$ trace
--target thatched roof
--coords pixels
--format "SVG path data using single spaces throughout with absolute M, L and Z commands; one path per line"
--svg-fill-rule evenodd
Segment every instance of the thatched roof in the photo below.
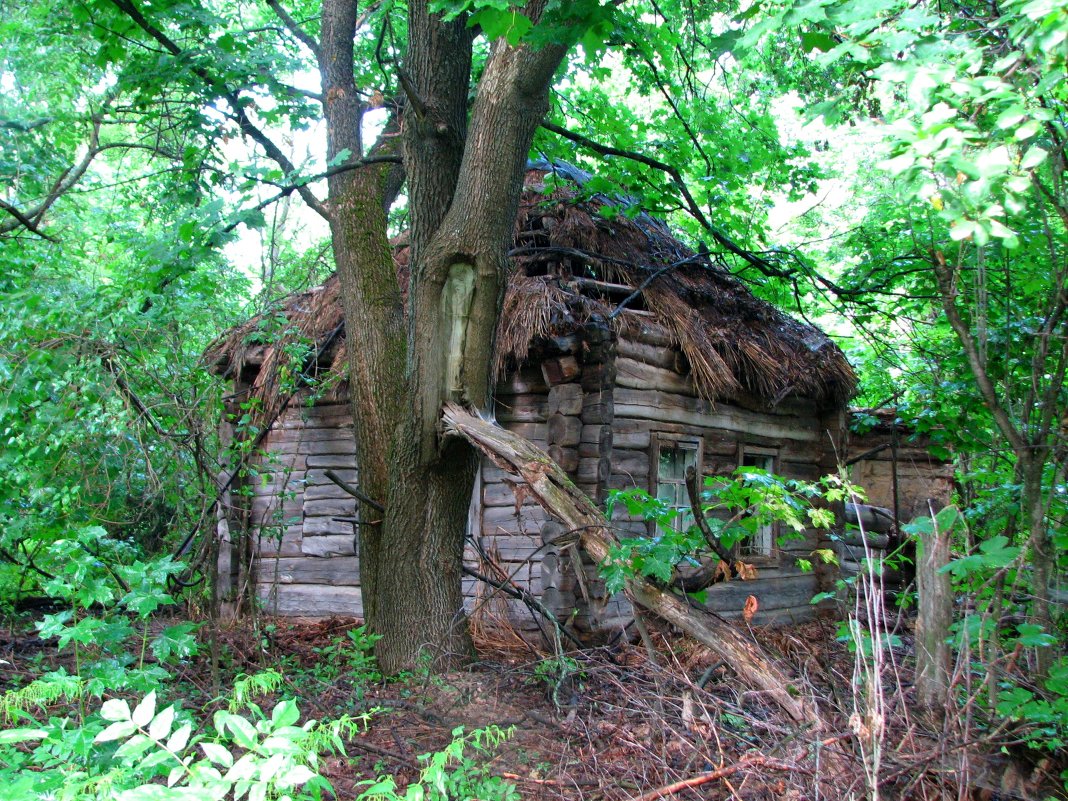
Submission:
M 840 349 L 819 329 L 791 318 L 755 296 L 711 256 L 696 253 L 671 235 L 665 224 L 644 214 L 629 215 L 602 197 L 582 200 L 576 188 L 566 182 L 546 190 L 544 170 L 531 170 L 517 216 L 515 245 L 511 253 L 511 272 L 497 338 L 496 370 L 526 362 L 539 343 L 575 331 L 592 319 L 606 320 L 619 331 L 659 329 L 664 338 L 678 345 L 690 366 L 698 392 L 712 401 L 745 393 L 773 405 L 787 397 L 807 397 L 826 407 L 843 406 L 856 390 L 856 376 Z M 292 357 L 294 341 L 303 340 L 308 346 L 304 370 L 328 375 L 344 370 L 344 323 L 336 274 L 319 287 L 286 297 L 279 308 L 289 323 L 285 341 L 265 344 L 266 322 L 278 317 L 260 315 L 235 328 L 210 346 L 204 357 L 218 373 L 235 377 L 243 373 L 264 412 L 283 403 L 281 383 L 284 362 Z M 403 278 L 407 279 L 407 246 L 398 241 L 394 252 Z

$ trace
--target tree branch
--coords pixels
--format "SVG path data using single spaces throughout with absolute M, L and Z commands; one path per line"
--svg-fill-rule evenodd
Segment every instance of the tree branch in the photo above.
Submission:
M 232 110 L 232 116 L 243 134 L 262 147 L 268 157 L 280 166 L 288 176 L 297 172 L 297 168 L 279 147 L 261 130 L 252 121 L 245 112 L 246 102 L 237 91 L 232 90 L 201 67 L 193 65 L 190 70 L 210 89 L 226 100 Z M 174 56 L 184 56 L 184 50 L 161 30 L 152 24 L 134 4 L 133 0 L 110 0 L 114 5 Z M 329 210 L 314 194 L 306 184 L 295 189 L 308 206 L 325 219 L 330 220 Z
M 304 30 L 300 26 L 297 22 L 282 6 L 279 0 L 267 0 L 267 4 L 276 14 L 289 32 L 309 49 L 315 57 L 317 61 L 321 60 L 322 55 L 319 43 L 309 34 Z

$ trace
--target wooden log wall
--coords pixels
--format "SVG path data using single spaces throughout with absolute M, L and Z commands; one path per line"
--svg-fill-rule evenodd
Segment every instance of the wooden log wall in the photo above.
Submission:
M 312 406 L 294 405 L 285 410 L 263 442 L 264 456 L 257 461 L 257 475 L 246 484 L 251 494 L 249 528 L 256 541 L 255 587 L 264 609 L 272 614 L 314 616 L 335 614 L 362 616 L 356 536 L 352 522 L 337 519 L 355 517 L 355 501 L 326 477 L 328 468 L 344 480 L 357 484 L 355 443 L 350 406 L 338 402 Z
M 701 438 L 705 474 L 725 474 L 736 468 L 744 447 L 757 447 L 775 452 L 778 473 L 811 480 L 826 472 L 834 454 L 827 434 L 837 423 L 820 418 L 813 406 L 787 400 L 771 411 L 746 398 L 712 404 L 698 396 L 681 353 L 658 326 L 629 327 L 623 338 L 607 327 L 590 326 L 581 337 L 562 338 L 541 362 L 510 374 L 497 385 L 494 413 L 499 423 L 544 447 L 582 489 L 603 504 L 608 490 L 636 486 L 654 490 L 656 441 L 665 434 Z M 355 444 L 348 404 L 329 403 L 288 409 L 265 440 L 258 478 L 249 483 L 248 525 L 256 536 L 255 588 L 268 611 L 288 615 L 362 614 L 358 558 L 352 523 L 336 519 L 356 516 L 355 502 L 325 477 L 327 468 L 356 484 Z M 472 531 L 497 568 L 581 631 L 615 631 L 629 622 L 633 613 L 627 600 L 608 597 L 594 565 L 583 561 L 575 547 L 555 541 L 568 534 L 491 462 L 482 464 L 472 507 Z M 784 544 L 772 559 L 757 560 L 758 580 L 717 585 L 709 594 L 709 606 L 726 615 L 739 614 L 749 594 L 758 597 L 757 623 L 810 615 L 809 601 L 822 582 L 797 568 L 797 558 L 812 559 L 812 550 L 831 544 L 815 532 L 807 532 L 803 540 Z M 523 603 L 497 596 L 491 601 L 517 628 L 535 630 L 538 624 Z M 649 525 L 617 508 L 614 520 L 621 533 L 646 534 Z M 469 610 L 486 599 L 487 591 L 468 578 L 464 584 Z M 464 555 L 472 566 L 486 567 L 472 547 Z

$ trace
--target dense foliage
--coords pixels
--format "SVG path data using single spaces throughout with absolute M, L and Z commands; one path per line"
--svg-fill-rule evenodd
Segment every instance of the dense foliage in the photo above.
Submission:
M 1004 3 L 813 0 L 774 4 L 551 3 L 537 24 L 508 2 L 435 3 L 479 33 L 472 55 L 478 75 L 496 38 L 534 47 L 565 39 L 576 43 L 554 79 L 550 112 L 530 155 L 576 161 L 596 174 L 586 191 L 638 199 L 764 294 L 838 333 L 861 373 L 865 405 L 886 405 L 955 459 L 959 487 L 951 574 L 963 606 L 954 642 L 958 654 L 980 653 L 992 677 L 982 695 L 988 720 L 1027 720 L 1029 742 L 1054 749 L 1063 744 L 1068 717 L 1065 615 L 1055 593 L 1068 562 L 1065 451 L 1068 283 L 1068 6 L 1063 0 L 1014 0 Z M 86 786 L 109 775 L 117 793 L 168 768 L 175 785 L 219 787 L 233 744 L 262 757 L 240 781 L 276 793 L 312 778 L 315 732 L 285 701 L 269 715 L 253 707 L 217 720 L 197 762 L 183 759 L 193 719 L 145 694 L 166 692 L 166 662 L 192 652 L 191 626 L 150 633 L 148 618 L 182 589 L 201 602 L 220 472 L 229 459 L 216 437 L 222 387 L 199 362 L 203 348 L 221 331 L 289 291 L 319 282 L 334 266 L 326 235 L 297 199 L 314 208 L 316 181 L 354 169 L 354 153 L 321 147 L 324 98 L 312 77 L 320 28 L 318 4 L 84 1 L 61 4 L 13 0 L 0 23 L 0 469 L 0 602 L 9 613 L 40 597 L 60 606 L 38 622 L 42 635 L 79 650 L 80 675 L 50 676 L 6 697 L 4 713 L 22 728 L 1 742 L 41 741 L 32 758 L 46 772 L 24 783 L 68 780 L 47 772 L 69 762 Z M 368 140 L 379 134 L 371 111 L 387 111 L 403 98 L 408 18 L 401 3 L 375 3 L 358 20 L 353 71 Z M 685 543 L 628 542 L 633 568 L 665 576 L 684 555 Z M 80 700 L 75 729 L 56 719 L 26 721 L 34 693 Z M 771 217 L 788 203 L 809 199 L 810 211 L 773 231 Z M 98 744 L 124 741 L 102 774 L 89 767 Z M 404 194 L 391 210 L 394 231 L 409 222 Z M 3 759 L 15 771 L 31 758 L 12 749 Z M 132 710 L 117 693 L 146 697 Z

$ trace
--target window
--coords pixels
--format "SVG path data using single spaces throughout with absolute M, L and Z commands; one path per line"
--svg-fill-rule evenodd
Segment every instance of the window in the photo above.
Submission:
M 773 557 L 775 547 L 775 524 L 771 522 L 766 522 L 759 525 L 752 535 L 743 540 L 738 546 L 738 554 L 743 557 Z M 755 468 L 770 473 L 775 473 L 775 457 L 774 452 L 744 448 L 740 462 L 740 468 Z
M 666 435 L 657 435 L 657 456 L 655 481 L 657 498 L 671 508 L 678 510 L 676 517 L 672 520 L 672 527 L 679 532 L 686 529 L 694 522 L 686 485 L 686 474 L 690 467 L 699 468 L 701 460 L 700 448 L 701 442 L 696 438 L 677 438 Z

